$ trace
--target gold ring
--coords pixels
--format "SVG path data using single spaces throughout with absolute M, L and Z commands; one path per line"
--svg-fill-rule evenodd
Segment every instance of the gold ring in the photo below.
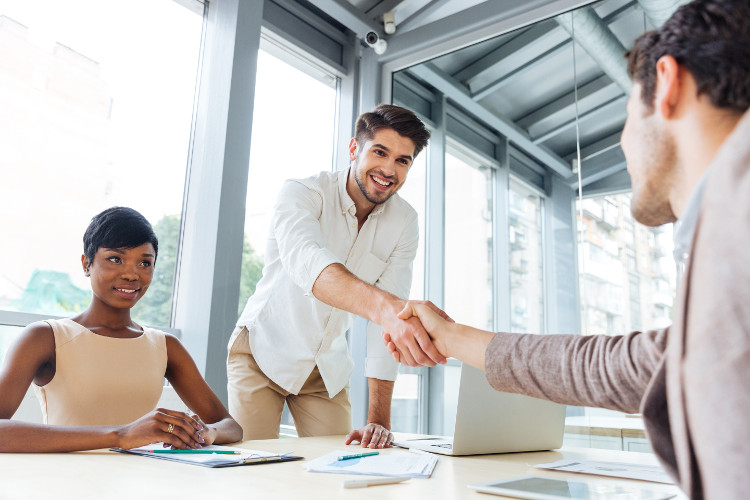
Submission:
M 169 433 L 173 433 L 174 427 L 174 426 L 171 422 L 168 426 L 167 431 Z

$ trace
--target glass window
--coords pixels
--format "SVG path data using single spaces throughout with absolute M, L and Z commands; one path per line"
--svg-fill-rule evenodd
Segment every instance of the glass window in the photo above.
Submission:
M 630 212 L 630 194 L 611 196 L 583 200 L 583 225 L 582 260 L 579 264 L 580 271 L 583 275 L 581 299 L 585 334 L 622 334 L 644 328 L 660 328 L 669 325 L 676 286 L 676 268 L 673 256 L 672 224 L 652 228 L 644 226 L 634 221 Z M 638 262 L 634 263 L 636 255 Z
M 511 179 L 509 195 L 509 247 L 510 267 L 511 331 L 522 333 L 544 333 L 543 257 L 542 252 L 542 228 L 541 223 L 542 199 L 534 190 L 515 179 Z
M 492 196 L 491 171 L 456 151 L 448 151 L 445 158 L 445 249 L 444 282 L 445 310 L 456 322 L 487 330 L 493 330 L 493 281 L 491 260 L 493 248 L 492 229 Z M 439 393 L 442 400 L 442 434 L 449 435 L 454 431 L 461 365 L 457 360 L 449 359 L 447 365 L 437 368 L 442 371 L 442 377 L 437 377 L 437 389 L 431 388 L 431 394 Z
M 22 329 L 21 327 L 12 326 L 4 325 L 0 325 L 0 366 L 2 366 L 5 356 L 8 351 L 13 344 L 16 340 Z
M 155 279 L 148 294 L 133 311 L 135 320 L 150 325 L 169 326 L 175 258 L 177 247 L 203 21 L 202 15 L 171 0 L 134 0 L 127 2 L 92 0 L 8 0 L 0 3 L 0 126 L 0 171 L 5 173 L 0 184 L 0 198 L 9 210 L 0 210 L 0 224 L 4 234 L 0 241 L 0 309 L 53 315 L 68 316 L 84 309 L 90 300 L 89 283 L 81 271 L 82 235 L 92 216 L 106 208 L 120 204 L 138 210 L 152 222 L 161 241 Z
M 487 330 L 493 330 L 492 299 L 492 243 L 491 176 L 489 169 L 472 165 L 450 152 L 445 156 L 445 309 L 456 322 Z
M 296 67 L 304 67 L 305 61 L 296 60 L 294 66 L 260 49 L 258 59 L 245 220 L 245 234 L 238 315 L 241 313 L 248 299 L 254 292 L 262 271 L 266 242 L 274 203 L 284 181 L 291 178 L 304 178 L 332 168 L 337 94 L 337 80 L 332 77 L 325 82 Z M 288 53 L 289 58 L 296 57 Z
M 261 276 L 272 210 L 282 184 L 287 179 L 308 177 L 319 172 L 332 169 L 337 100 L 337 79 L 331 75 L 321 75 L 320 69 L 263 39 L 262 43 L 268 50 L 261 49 L 258 55 L 253 122 L 245 218 L 245 227 L 238 310 L 239 317 Z M 293 419 L 285 405 L 282 417 L 282 434 L 295 434 Z M 275 57 L 270 51 L 283 58 Z
M 419 244 L 413 266 L 413 273 L 412 284 L 409 299 L 424 300 L 425 296 L 425 228 L 426 178 L 427 158 L 429 154 L 429 146 L 417 156 L 409 170 L 406 181 L 399 191 L 399 195 L 413 207 L 418 214 L 419 234 Z
M 620 335 L 646 328 L 663 328 L 671 323 L 672 309 L 676 288 L 676 268 L 673 256 L 672 224 L 651 228 L 635 222 L 630 211 L 630 193 L 612 196 L 590 198 L 577 203 L 577 218 L 583 217 L 583 231 L 579 264 L 583 334 L 596 334 Z M 627 418 L 621 413 L 597 408 L 570 408 L 566 425 L 575 427 L 583 425 L 586 429 L 623 428 L 643 429 L 639 419 Z M 589 436 L 566 434 L 566 446 L 610 447 L 640 451 L 651 451 L 646 444 L 626 448 L 625 442 L 612 442 L 613 438 L 600 435 L 592 430 Z
M 423 300 L 425 296 L 425 223 L 426 177 L 427 159 L 429 152 L 427 148 L 418 155 L 410 169 L 405 183 L 398 193 L 405 200 L 417 211 L 419 228 L 419 244 L 413 266 L 413 278 L 409 299 Z M 419 426 L 421 418 L 419 401 L 427 371 L 425 368 L 414 368 L 400 365 L 399 374 L 395 383 L 392 402 L 391 417 L 392 429 L 401 432 L 420 432 Z

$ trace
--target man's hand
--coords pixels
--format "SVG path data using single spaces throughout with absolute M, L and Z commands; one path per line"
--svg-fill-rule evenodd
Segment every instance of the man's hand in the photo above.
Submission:
M 453 321 L 446 313 L 429 301 L 403 301 L 404 308 L 396 315 L 396 320 L 389 325 L 383 325 L 383 338 L 387 348 L 397 362 L 400 362 L 408 366 L 433 366 L 437 363 L 445 363 L 446 359 L 439 348 L 434 345 L 432 340 L 422 324 L 415 308 L 418 306 L 434 313 L 438 321 Z
M 390 447 L 393 441 L 393 434 L 385 427 L 375 422 L 370 422 L 363 428 L 351 431 L 346 437 L 346 445 L 358 440 L 362 447 L 377 448 L 385 448 Z

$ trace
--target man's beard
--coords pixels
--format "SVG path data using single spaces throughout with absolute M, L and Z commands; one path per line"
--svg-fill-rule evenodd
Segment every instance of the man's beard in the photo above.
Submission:
M 352 168 L 354 168 L 355 173 L 354 177 L 357 184 L 364 197 L 368 200 L 367 201 L 376 205 L 382 204 L 386 202 L 397 191 L 394 190 L 387 194 L 384 199 L 377 200 L 372 198 L 368 193 L 366 189 L 366 178 L 370 175 L 369 171 L 364 174 L 365 179 L 363 183 L 363 181 L 356 173 L 356 165 L 352 165 Z
M 652 227 L 675 221 L 676 217 L 670 202 L 670 193 L 675 187 L 677 168 L 676 147 L 673 138 L 650 124 L 638 135 L 641 142 L 641 160 L 645 163 L 640 184 L 632 186 L 631 211 L 634 217 L 639 223 Z

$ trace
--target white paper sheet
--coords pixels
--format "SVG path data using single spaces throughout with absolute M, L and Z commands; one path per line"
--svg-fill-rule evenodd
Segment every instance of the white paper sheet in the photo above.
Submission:
M 168 458 L 185 462 L 201 463 L 218 462 L 235 463 L 247 459 L 279 456 L 276 454 L 263 451 L 215 445 L 205 446 L 201 450 L 235 451 L 239 451 L 239 454 L 193 454 L 187 453 L 167 454 L 162 458 Z M 148 445 L 137 448 L 134 448 L 128 451 L 147 452 L 151 452 L 155 450 L 165 450 L 161 443 L 156 444 Z
M 673 480 L 666 473 L 660 465 L 645 465 L 628 463 L 582 460 L 561 460 L 556 462 L 536 465 L 534 467 L 538 468 L 563 471 L 631 479 L 670 484 L 674 484 Z
M 383 476 L 392 476 L 422 478 L 430 477 L 438 459 L 435 455 L 406 453 L 400 454 L 383 454 L 339 461 L 337 457 L 350 454 L 352 450 L 336 450 L 304 464 L 307 470 L 313 472 L 318 472 Z

